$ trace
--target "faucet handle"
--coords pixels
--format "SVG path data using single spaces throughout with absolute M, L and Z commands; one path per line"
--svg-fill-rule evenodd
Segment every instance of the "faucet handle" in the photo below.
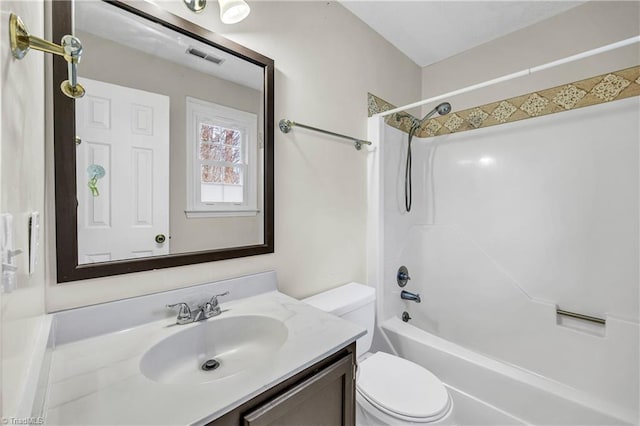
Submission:
M 212 296 L 209 302 L 211 305 L 211 306 L 215 308 L 218 304 L 219 303 L 217 299 L 219 297 L 225 296 L 229 295 L 229 291 L 226 291 L 226 292 Z
M 218 297 L 225 296 L 229 294 L 229 290 L 227 292 L 215 295 L 211 297 L 210 301 L 205 304 L 203 308 L 204 313 L 206 318 L 208 318 L 219 315 L 221 313 L 221 309 L 218 301 Z
M 398 270 L 396 278 L 397 279 L 397 283 L 400 287 L 404 287 L 411 278 L 409 275 L 409 272 L 406 266 L 402 265 Z
M 166 305 L 167 308 L 179 307 L 179 309 L 176 321 L 177 324 L 184 324 L 191 321 L 192 317 L 191 311 L 187 303 L 181 302 L 179 303 Z

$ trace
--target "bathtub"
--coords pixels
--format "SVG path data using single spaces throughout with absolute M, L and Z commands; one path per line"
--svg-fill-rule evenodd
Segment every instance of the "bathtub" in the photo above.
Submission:
M 461 425 L 513 425 L 524 424 L 547 425 L 638 425 L 637 413 L 625 410 L 593 396 L 526 370 L 488 357 L 441 338 L 394 317 L 382 323 L 379 330 L 386 339 L 395 354 L 425 367 L 439 377 L 447 387 L 454 401 L 456 421 Z

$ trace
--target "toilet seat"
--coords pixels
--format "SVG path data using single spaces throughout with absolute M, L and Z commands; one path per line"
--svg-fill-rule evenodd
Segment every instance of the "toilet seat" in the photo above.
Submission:
M 428 370 L 410 361 L 382 352 L 377 352 L 360 363 L 357 385 L 357 391 L 365 400 L 379 410 L 391 416 L 404 421 L 422 423 L 434 422 L 446 416 L 452 407 L 448 392 L 440 380 Z

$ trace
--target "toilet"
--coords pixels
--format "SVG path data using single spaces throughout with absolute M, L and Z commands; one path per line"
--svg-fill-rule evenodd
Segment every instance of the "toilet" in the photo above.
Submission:
M 375 321 L 375 289 L 358 283 L 350 283 L 334 289 L 306 298 L 303 302 L 367 328 L 367 334 L 357 340 L 358 373 L 356 383 L 356 423 L 360 426 L 405 425 L 419 424 L 426 425 L 454 425 L 452 400 L 443 383 L 431 372 L 419 365 L 399 357 L 382 352 L 370 353 Z

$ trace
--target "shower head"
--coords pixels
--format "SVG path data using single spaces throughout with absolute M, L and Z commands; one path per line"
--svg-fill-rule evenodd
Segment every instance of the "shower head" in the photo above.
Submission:
M 429 118 L 437 112 L 440 115 L 444 115 L 448 114 L 451 110 L 451 104 L 447 102 L 443 102 L 435 107 L 435 108 L 428 113 L 417 123 L 417 127 L 419 127 L 423 125 Z
M 436 108 L 435 108 L 439 115 L 444 115 L 448 114 L 451 110 L 451 104 L 447 102 L 444 102 L 436 106 Z

